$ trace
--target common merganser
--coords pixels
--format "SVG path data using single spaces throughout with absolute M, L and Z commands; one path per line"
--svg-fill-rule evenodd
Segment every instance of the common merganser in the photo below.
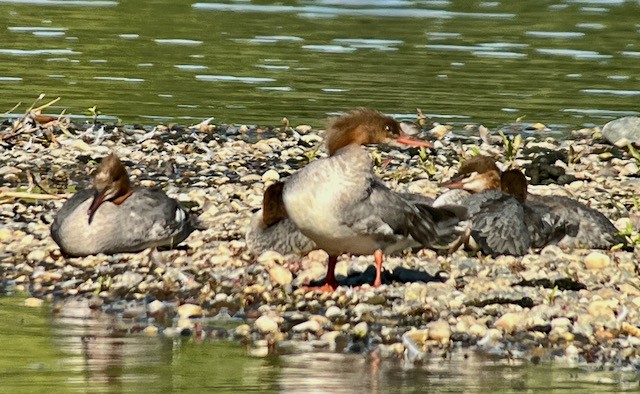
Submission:
M 287 216 L 282 196 L 284 186 L 284 182 L 277 182 L 270 185 L 264 192 L 262 208 L 253 215 L 245 237 L 248 249 L 256 256 L 266 251 L 271 250 L 275 251 L 283 255 L 290 254 L 296 254 L 303 255 L 315 249 L 316 247 L 315 243 L 303 234 L 300 231 L 291 221 Z
M 51 228 L 51 236 L 65 255 L 72 256 L 83 256 L 101 253 L 110 254 L 125 252 L 136 252 L 152 247 L 175 246 L 184 240 L 193 230 L 189 216 L 174 199 L 169 198 L 163 191 L 140 187 L 132 187 L 126 169 L 116 155 L 112 153 L 103 159 L 96 172 L 93 182 L 94 188 L 79 191 L 66 201 L 56 215 Z
M 505 192 L 512 194 L 523 201 L 528 201 L 525 205 L 549 212 L 554 216 L 554 224 L 553 236 L 548 239 L 546 243 L 552 243 L 564 248 L 609 249 L 614 246 L 624 242 L 623 237 L 607 217 L 598 210 L 591 208 L 580 202 L 565 196 L 541 195 L 528 194 L 526 177 L 518 170 L 510 170 L 503 173 L 504 180 L 502 187 Z
M 509 183 L 510 190 L 519 196 L 526 192 L 526 182 L 522 191 L 522 183 L 514 183 L 510 173 L 504 177 L 493 159 L 479 154 L 465 161 L 454 178 L 442 185 L 453 190 L 442 195 L 434 202 L 434 206 L 455 203 L 467 207 L 471 220 L 471 237 L 485 255 L 525 255 L 531 247 L 543 247 L 552 235 L 555 217 L 546 208 L 525 204 L 524 198 L 520 199 L 503 191 L 503 183 Z
M 431 146 L 427 142 L 415 140 L 404 134 L 396 120 L 377 111 L 366 109 L 357 109 L 335 119 L 329 123 L 326 133 L 326 143 L 330 157 L 314 161 L 286 179 L 283 191 L 283 200 L 288 217 L 303 233 L 329 254 L 327 274 L 321 290 L 332 291 L 338 286 L 334 272 L 338 256 L 344 253 L 375 256 L 376 272 L 374 287 L 380 286 L 383 254 L 392 254 L 410 247 L 445 247 L 457 238 L 461 231 L 457 224 L 467 216 L 463 207 L 434 208 L 429 205 L 412 202 L 387 187 L 374 175 L 369 154 L 361 145 L 385 143 L 392 140 L 416 146 Z

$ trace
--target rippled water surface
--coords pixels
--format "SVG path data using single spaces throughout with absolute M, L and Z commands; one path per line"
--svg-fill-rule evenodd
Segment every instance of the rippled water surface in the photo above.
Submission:
M 638 378 L 636 374 L 563 368 L 550 365 L 529 365 L 516 362 L 498 362 L 469 351 L 460 351 L 445 359 L 436 352 L 420 366 L 410 365 L 399 360 L 381 359 L 367 354 L 295 353 L 261 358 L 249 356 L 237 343 L 207 340 L 199 342 L 189 338 L 177 339 L 127 333 L 135 324 L 124 319 L 98 313 L 87 308 L 72 308 L 51 313 L 47 309 L 25 308 L 21 298 L 1 297 L 0 302 L 0 377 L 3 392 L 144 392 L 298 392 L 303 393 L 338 392 L 395 392 L 402 393 L 425 392 L 509 392 L 600 393 L 638 390 Z
M 102 113 L 130 122 L 168 122 L 189 123 L 215 115 L 217 122 L 276 124 L 286 115 L 294 124 L 309 123 L 319 125 L 326 114 L 364 105 L 397 115 L 413 116 L 417 107 L 441 122 L 457 124 L 479 123 L 498 128 L 524 115 L 529 122 L 542 122 L 557 130 L 596 125 L 625 114 L 637 114 L 640 91 L 640 4 L 635 1 L 564 0 L 538 1 L 454 1 L 440 0 L 336 1 L 246 1 L 204 2 L 159 0 L 139 1 L 14 0 L 0 2 L 0 112 L 9 111 L 19 100 L 29 104 L 39 93 L 64 98 L 48 112 L 84 114 L 87 108 L 97 104 Z

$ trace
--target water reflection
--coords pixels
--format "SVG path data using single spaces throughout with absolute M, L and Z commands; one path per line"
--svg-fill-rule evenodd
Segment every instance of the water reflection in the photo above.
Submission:
M 337 392 L 423 392 L 428 388 L 428 392 L 512 392 L 533 391 L 562 393 L 576 391 L 591 393 L 633 391 L 639 388 L 636 372 L 613 372 L 564 368 L 558 365 L 530 365 L 517 360 L 501 361 L 466 350 L 432 353 L 418 366 L 400 359 L 382 358 L 376 353 L 346 354 L 311 352 L 286 354 L 264 358 L 250 357 L 237 343 L 195 340 L 191 337 L 173 338 L 146 335 L 141 332 L 150 322 L 99 312 L 100 308 L 81 301 L 67 303 L 50 316 L 46 309 L 24 308 L 22 299 L 2 297 L 0 301 L 0 345 L 4 351 L 0 354 L 0 376 L 4 390 L 11 392 L 29 387 L 32 392 L 47 388 L 56 392 L 80 391 L 159 392 L 181 391 L 238 392 L 255 391 L 292 393 Z

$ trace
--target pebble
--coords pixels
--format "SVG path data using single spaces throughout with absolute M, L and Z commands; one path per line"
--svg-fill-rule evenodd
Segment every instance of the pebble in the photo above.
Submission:
M 326 310 L 325 315 L 328 318 L 333 320 L 334 319 L 343 316 L 344 313 L 343 313 L 342 309 L 334 305 L 335 306 L 331 306 Z
M 451 330 L 450 326 L 448 322 L 441 320 L 437 320 L 439 321 L 432 322 L 427 325 L 429 332 L 429 338 L 436 341 L 443 343 L 448 343 L 451 336 Z
M 285 286 L 291 284 L 293 279 L 293 275 L 290 271 L 283 267 L 278 265 L 273 265 L 269 270 L 269 275 L 272 283 L 281 286 Z
M 159 335 L 158 334 L 159 330 L 158 327 L 151 325 L 150 325 L 146 327 L 145 328 L 143 331 L 146 335 L 153 336 Z
M 4 228 L 0 228 L 0 242 L 4 242 L 10 240 L 12 237 L 12 232 L 9 228 L 3 227 Z
M 584 262 L 586 268 L 590 270 L 599 270 L 605 268 L 609 266 L 611 262 L 610 257 L 605 254 L 598 252 L 592 252 L 586 256 Z
M 45 251 L 40 249 L 35 249 L 37 250 L 32 250 L 27 256 L 28 261 L 29 260 L 36 261 L 40 261 L 44 260 L 46 256 L 46 252 Z
M 272 333 L 278 332 L 278 323 L 271 318 L 265 315 L 258 318 L 253 325 L 263 334 Z
M 313 320 L 308 320 L 308 321 L 301 323 L 298 324 L 292 327 L 293 332 L 307 332 L 318 333 L 322 328 L 320 324 L 317 321 Z
M 273 169 L 268 169 L 262 176 L 261 181 L 264 183 L 272 182 L 276 182 L 280 180 L 280 176 L 277 171 Z
M 369 329 L 368 324 L 365 322 L 360 322 L 353 328 L 352 332 L 354 336 L 362 338 L 366 337 L 368 335 Z
M 524 322 L 526 318 L 526 316 L 520 313 L 514 313 L 511 312 L 503 314 L 499 319 L 494 322 L 494 327 L 498 328 L 509 334 L 513 332 L 520 327 L 524 326 Z
M 193 304 L 183 304 L 178 307 L 178 315 L 182 318 L 188 318 L 201 316 L 203 314 L 203 310 L 200 306 Z
M 31 297 L 26 299 L 25 298 L 24 305 L 27 307 L 32 307 L 37 308 L 42 306 L 44 302 L 43 300 L 38 298 Z
M 155 300 L 147 304 L 147 310 L 149 314 L 155 314 L 164 310 L 166 305 L 162 302 L 158 300 Z

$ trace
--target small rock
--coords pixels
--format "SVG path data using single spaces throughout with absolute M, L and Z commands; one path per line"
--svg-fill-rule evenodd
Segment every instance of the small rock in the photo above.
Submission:
M 343 347 L 347 345 L 348 339 L 344 334 L 339 331 L 330 331 L 321 335 L 320 339 L 329 345 L 329 350 L 335 351 L 339 347 Z
M 602 300 L 597 300 L 592 302 L 591 302 L 587 308 L 587 310 L 591 316 L 596 317 L 603 317 L 608 320 L 614 320 L 615 316 L 613 309 L 618 304 L 612 301 Z
M 284 257 L 279 253 L 275 251 L 265 251 L 257 258 L 257 262 L 263 265 L 269 269 L 275 265 L 282 265 L 284 262 Z
M 352 332 L 354 336 L 363 338 L 364 337 L 368 334 L 368 324 L 365 322 L 360 322 L 354 327 Z
M 411 283 L 407 288 L 405 292 L 404 298 L 405 302 L 415 301 L 419 302 L 423 302 L 426 297 L 427 293 L 427 288 L 424 284 L 420 283 Z
M 272 182 L 276 182 L 280 180 L 280 176 L 278 172 L 277 171 L 273 169 L 268 169 L 262 176 L 262 181 L 263 183 Z
M 331 306 L 325 311 L 325 316 L 330 319 L 334 319 L 343 315 L 343 311 L 338 307 L 334 305 L 335 306 Z
M 293 277 L 292 273 L 287 269 L 283 267 L 278 265 L 274 265 L 269 269 L 269 273 L 270 279 L 272 283 L 277 285 L 284 286 L 288 285 L 292 283 Z
M 27 256 L 28 261 L 29 260 L 36 261 L 41 261 L 45 259 L 46 255 L 45 251 L 40 249 L 38 249 L 31 251 Z
M 187 317 L 182 317 L 178 319 L 177 326 L 175 326 L 179 329 L 191 329 L 195 327 L 195 326 L 192 320 Z
M 41 299 L 30 297 L 31 298 L 27 298 L 24 302 L 24 305 L 27 307 L 40 307 L 42 306 L 44 301 Z
M 317 321 L 313 320 L 308 320 L 308 321 L 298 324 L 293 327 L 292 326 L 292 331 L 297 332 L 307 332 L 318 333 L 322 328 L 320 324 Z
M 593 252 L 585 257 L 584 263 L 587 269 L 593 270 L 597 270 L 602 269 L 609 266 L 611 262 L 610 257 L 605 254 L 598 252 Z
M 158 333 L 159 332 L 158 327 L 151 325 L 150 325 L 146 327 L 145 328 L 143 331 L 146 335 L 152 336 L 156 336 Z
M 439 320 L 434 322 L 429 323 L 427 326 L 429 330 L 429 335 L 430 339 L 438 341 L 442 343 L 448 343 L 451 335 L 451 329 L 449 323 L 443 320 Z
M 235 335 L 242 337 L 248 337 L 250 334 L 250 326 L 247 324 L 243 324 L 238 326 L 237 326 L 234 331 Z
M 188 318 L 202 315 L 203 311 L 201 307 L 197 305 L 193 304 L 184 304 L 179 307 L 178 308 L 178 314 L 180 318 Z
M 165 304 L 159 300 L 155 300 L 147 304 L 147 310 L 149 314 L 155 314 L 165 309 Z
M 487 331 L 488 330 L 486 326 L 479 324 L 475 323 L 477 324 L 472 324 L 469 328 L 468 333 L 471 335 L 478 337 L 483 337 L 486 335 Z
M 12 232 L 10 229 L 3 227 L 4 228 L 0 228 L 0 242 L 3 242 L 9 240 L 12 236 Z
M 501 329 L 506 333 L 512 333 L 524 324 L 525 318 L 522 314 L 518 313 L 508 312 L 510 313 L 506 313 L 494 322 L 494 327 Z
M 261 315 L 255 322 L 254 325 L 262 334 L 273 333 L 278 332 L 278 323 L 271 318 L 265 315 Z

